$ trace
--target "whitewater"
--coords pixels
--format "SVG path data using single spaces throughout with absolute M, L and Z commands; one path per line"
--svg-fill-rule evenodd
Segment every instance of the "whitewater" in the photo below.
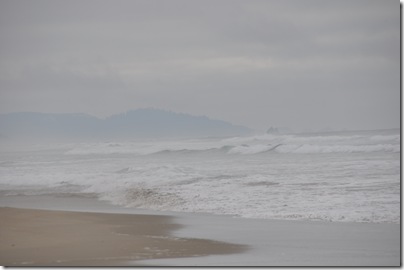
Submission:
M 29 196 L 42 195 L 65 196 L 81 196 L 106 201 L 115 205 L 149 210 L 206 213 L 252 218 L 292 220 L 317 220 L 339 222 L 400 223 L 400 129 L 360 131 L 295 134 L 264 134 L 247 137 L 157 140 L 110 141 L 65 143 L 31 144 L 23 148 L 7 147 L 3 141 L 0 150 L 0 196 Z

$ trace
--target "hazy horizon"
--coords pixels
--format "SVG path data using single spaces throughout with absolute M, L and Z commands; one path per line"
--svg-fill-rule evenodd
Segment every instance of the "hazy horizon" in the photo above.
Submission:
M 46 0 L 0 0 L 0 208 L 5 214 L 0 230 L 0 264 L 11 266 L 171 266 L 400 266 L 401 179 L 401 3 L 395 0 Z
M 272 1 L 251 0 L 187 1 L 183 0 L 161 1 L 154 0 L 82 1 L 41 0 L 37 1 L 5 0 L 0 2 L 0 34 L 2 41 L 0 48 L 0 113 L 24 111 L 51 113 L 86 113 L 100 118 L 135 109 L 149 107 L 195 115 L 202 115 L 259 130 L 265 130 L 271 126 L 288 127 L 294 130 L 319 130 L 324 128 L 357 130 L 400 128 L 400 6 L 398 1 L 359 0 L 347 1 L 308 0 Z
M 184 112 L 172 110 L 167 110 L 158 108 L 150 107 L 141 107 L 143 108 L 129 109 L 124 111 L 118 112 L 108 115 L 102 116 L 98 116 L 90 113 L 84 112 L 52 112 L 30 111 L 13 111 L 2 113 L 0 111 L 0 115 L 4 116 L 14 114 L 33 114 L 56 115 L 79 115 L 88 116 L 100 120 L 107 120 L 114 117 L 124 115 L 133 112 L 148 110 L 157 111 L 177 115 L 182 115 L 199 118 L 207 118 L 208 120 L 224 122 L 224 123 L 249 129 L 252 134 L 258 134 L 267 132 L 271 128 L 279 129 L 283 130 L 287 130 L 288 132 L 284 131 L 281 133 L 287 133 L 324 132 L 362 131 L 381 130 L 392 130 L 401 128 L 399 127 L 373 128 L 367 129 L 358 129 L 336 128 L 330 126 L 326 126 L 318 128 L 313 128 L 293 129 L 288 126 L 280 126 L 270 125 L 255 129 L 245 125 L 239 125 L 232 122 L 217 118 L 213 118 L 206 115 L 198 114 L 192 114 Z

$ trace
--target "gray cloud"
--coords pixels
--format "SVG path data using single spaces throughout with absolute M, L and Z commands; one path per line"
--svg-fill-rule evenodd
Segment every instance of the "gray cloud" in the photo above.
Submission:
M 344 1 L 218 0 L 191 1 L 185 0 L 160 1 L 156 0 L 119 1 L 41 1 L 5 0 L 0 3 L 0 78 L 1 112 L 22 111 L 83 112 L 101 116 L 141 107 L 154 107 L 210 116 L 264 130 L 269 125 L 289 126 L 293 128 L 321 128 L 327 126 L 338 128 L 360 129 L 397 127 L 399 123 L 399 57 L 400 53 L 399 2 L 383 0 L 379 1 L 364 0 Z

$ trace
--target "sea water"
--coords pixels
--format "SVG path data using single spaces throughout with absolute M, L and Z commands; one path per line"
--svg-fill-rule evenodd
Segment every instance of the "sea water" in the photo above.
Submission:
M 338 221 L 389 223 L 400 223 L 400 129 L 391 130 L 360 131 L 295 134 L 264 134 L 247 137 L 155 140 L 109 141 L 78 143 L 62 143 L 32 144 L 22 149 L 6 147 L 4 143 L 0 149 L 0 196 L 27 195 L 87 196 L 121 206 L 164 211 L 198 212 L 237 216 L 248 218 Z

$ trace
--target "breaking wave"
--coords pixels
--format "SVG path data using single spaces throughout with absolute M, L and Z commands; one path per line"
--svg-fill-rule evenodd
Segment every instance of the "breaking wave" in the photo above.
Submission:
M 286 145 L 277 149 L 278 152 L 283 153 L 358 153 L 362 152 L 366 153 L 375 152 L 400 152 L 400 146 L 398 145 L 387 144 L 369 145 L 311 145 L 305 144 L 303 145 Z
M 338 136 L 334 135 L 326 136 L 280 135 L 278 136 L 265 134 L 251 137 L 237 137 L 213 141 L 205 140 L 195 140 L 183 141 L 135 143 L 136 142 L 116 143 L 103 143 L 83 144 L 75 147 L 65 152 L 65 154 L 72 155 L 109 155 L 113 154 L 126 155 L 153 155 L 176 154 L 237 154 L 248 155 L 266 153 L 285 153 L 308 154 L 333 153 L 355 153 L 386 152 L 400 152 L 400 135 L 354 135 Z
M 305 219 L 314 220 L 368 222 L 400 222 L 400 216 L 400 150 L 399 131 L 389 132 L 374 131 L 349 133 L 272 135 L 268 134 L 246 137 L 159 141 L 96 142 L 53 146 L 52 151 L 47 148 L 38 151 L 0 152 L 0 195 L 71 194 L 78 196 L 90 196 L 121 206 L 167 211 L 198 212 L 232 215 L 249 218 Z

